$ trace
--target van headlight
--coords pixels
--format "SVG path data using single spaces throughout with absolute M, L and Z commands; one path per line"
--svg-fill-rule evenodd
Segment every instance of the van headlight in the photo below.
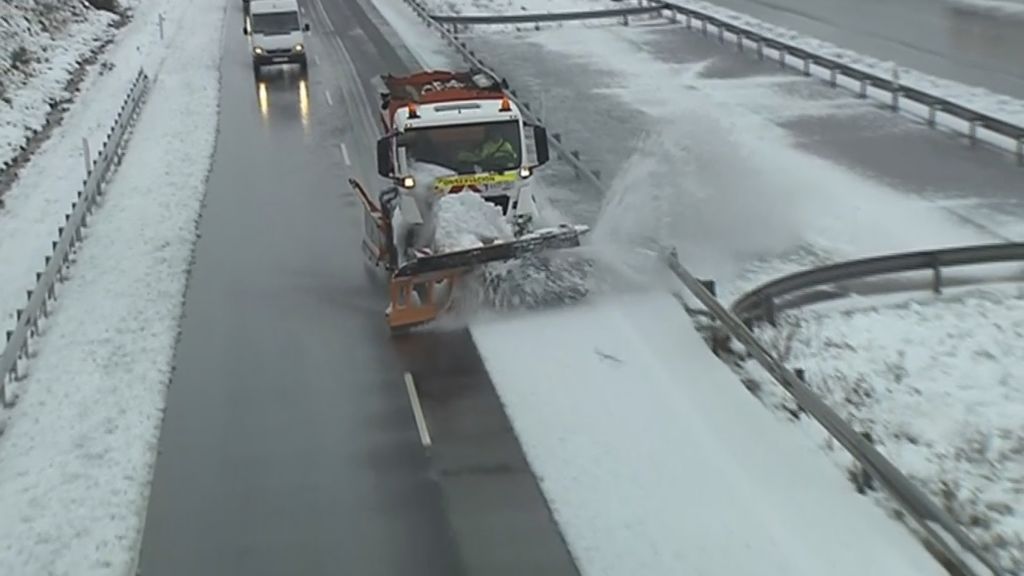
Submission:
M 264 49 L 258 46 L 253 48 L 253 53 L 257 55 L 261 55 L 264 54 Z
M 298 44 L 294 46 L 293 50 L 296 52 L 302 52 L 304 51 L 304 47 L 303 44 Z

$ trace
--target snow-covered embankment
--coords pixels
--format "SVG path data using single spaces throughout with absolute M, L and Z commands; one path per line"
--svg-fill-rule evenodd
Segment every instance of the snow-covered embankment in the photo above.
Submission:
M 0 574 L 122 575 L 131 571 L 143 519 L 162 410 L 197 219 L 216 135 L 221 27 L 227 0 L 185 0 L 168 4 L 146 1 L 166 9 L 168 44 L 181 57 L 166 60 L 154 85 L 123 163 L 108 190 L 104 204 L 96 213 L 58 304 L 29 368 L 31 372 L 0 443 Z M 129 36 L 117 61 L 131 69 L 139 57 Z M 158 64 L 161 54 L 151 52 Z

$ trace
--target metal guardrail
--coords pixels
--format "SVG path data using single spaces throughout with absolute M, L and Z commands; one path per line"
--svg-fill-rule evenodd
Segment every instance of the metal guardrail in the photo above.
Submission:
M 666 5 L 659 1 L 646 6 L 588 11 L 576 11 L 545 13 L 510 14 L 502 15 L 443 15 L 431 14 L 430 18 L 439 24 L 466 25 L 488 25 L 573 21 L 621 18 L 628 24 L 628 17 L 633 16 L 656 14 L 661 14 Z
M 527 120 L 537 123 L 542 125 L 542 120 L 531 111 L 529 104 L 522 102 L 515 91 L 508 88 L 507 80 L 488 67 L 466 44 L 458 39 L 441 24 L 437 22 L 424 6 L 416 0 L 404 0 L 428 27 L 437 29 L 442 38 L 460 54 L 466 62 L 486 73 L 503 86 L 506 94 L 522 111 Z M 548 136 L 549 145 L 559 153 L 560 157 L 572 165 L 578 175 L 599 190 L 606 190 L 600 179 L 600 172 L 592 170 L 581 162 L 577 151 L 571 150 L 564 145 L 559 134 L 549 131 Z
M 844 62 L 818 54 L 790 43 L 775 39 L 743 26 L 732 23 L 698 10 L 665 1 L 664 7 L 677 15 L 685 15 L 687 28 L 692 29 L 694 20 L 700 22 L 703 34 L 707 35 L 709 25 L 717 29 L 720 42 L 724 40 L 724 36 L 727 32 L 736 37 L 739 49 L 744 50 L 744 41 L 754 42 L 759 59 L 764 57 L 764 47 L 778 52 L 780 65 L 785 65 L 787 54 L 803 61 L 803 74 L 809 75 L 812 64 L 829 71 L 831 85 L 836 88 L 838 74 L 860 83 L 860 97 L 866 97 L 868 85 L 890 93 L 892 110 L 898 111 L 901 97 L 928 107 L 928 125 L 935 127 L 937 113 L 942 112 L 967 122 L 969 126 L 968 135 L 972 144 L 976 141 L 976 129 L 981 127 L 1016 142 L 1016 155 L 1018 164 L 1024 165 L 1024 127 L 907 85 L 895 79 L 886 78 Z
M 781 300 L 807 290 L 840 282 L 858 280 L 876 276 L 927 270 L 933 271 L 933 290 L 938 291 L 942 285 L 942 268 L 948 267 L 1024 261 L 1024 243 L 998 243 L 885 255 L 854 260 L 801 271 L 772 280 L 749 291 L 734 301 L 730 311 L 749 325 L 756 321 L 767 321 L 774 324 L 776 312 L 787 307 Z
M 7 381 L 25 376 L 19 370 L 19 362 L 27 360 L 30 354 L 29 346 L 31 338 L 38 334 L 39 322 L 49 314 L 49 303 L 57 298 L 56 283 L 63 281 L 63 272 L 69 264 L 69 258 L 75 246 L 83 239 L 82 229 L 88 225 L 88 220 L 98 199 L 103 195 L 105 182 L 119 161 L 125 144 L 125 136 L 134 124 L 150 85 L 150 78 L 141 68 L 122 104 L 115 122 L 108 132 L 99 154 L 91 163 L 87 160 L 88 172 L 76 201 L 72 203 L 71 212 L 65 215 L 65 224 L 57 229 L 57 240 L 52 242 L 52 254 L 45 258 L 43 271 L 36 273 L 36 286 L 28 291 L 26 307 L 17 310 L 15 328 L 6 332 L 6 343 L 0 356 L 0 405 L 8 407 L 11 403 L 7 393 Z
M 664 256 L 668 267 L 685 286 L 711 313 L 725 328 L 731 336 L 741 343 L 773 378 L 794 397 L 798 404 L 846 448 L 849 453 L 877 480 L 925 533 L 936 551 L 941 552 L 942 560 L 959 574 L 972 575 L 980 574 L 976 565 L 966 562 L 961 552 L 967 552 L 996 575 L 1003 574 L 997 564 L 980 551 L 979 547 L 952 517 L 930 499 L 796 376 L 770 353 L 736 315 L 731 312 L 709 292 L 705 285 L 691 274 L 679 261 L 676 251 L 672 249 Z M 952 543 L 944 535 L 952 537 Z

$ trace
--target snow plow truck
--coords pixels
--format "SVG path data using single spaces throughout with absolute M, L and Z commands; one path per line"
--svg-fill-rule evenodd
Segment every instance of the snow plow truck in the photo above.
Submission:
M 464 275 L 488 263 L 512 260 L 540 252 L 580 246 L 580 237 L 588 231 L 588 226 L 565 224 L 540 228 L 540 214 L 529 182 L 536 169 L 548 162 L 548 143 L 545 127 L 528 123 L 515 103 L 505 93 L 507 87 L 482 70 L 460 71 L 422 71 L 404 76 L 384 75 L 374 79 L 380 95 L 380 118 L 385 134 L 377 141 L 377 173 L 391 183 L 373 197 L 355 178 L 348 181 L 365 208 L 363 249 L 374 265 L 388 271 L 390 301 L 385 314 L 392 331 L 431 322 L 452 305 L 454 285 Z M 499 212 L 509 233 L 503 237 L 478 237 L 473 243 L 458 245 L 444 244 L 438 237 L 438 207 L 446 195 L 476 194 L 491 211 Z

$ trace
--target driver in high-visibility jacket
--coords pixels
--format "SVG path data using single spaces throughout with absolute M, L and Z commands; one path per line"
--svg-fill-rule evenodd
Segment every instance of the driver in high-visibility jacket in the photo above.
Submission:
M 510 169 L 518 165 L 518 154 L 516 149 L 509 141 L 497 136 L 483 142 L 477 150 L 459 152 L 457 161 L 478 164 L 499 165 L 504 169 Z

